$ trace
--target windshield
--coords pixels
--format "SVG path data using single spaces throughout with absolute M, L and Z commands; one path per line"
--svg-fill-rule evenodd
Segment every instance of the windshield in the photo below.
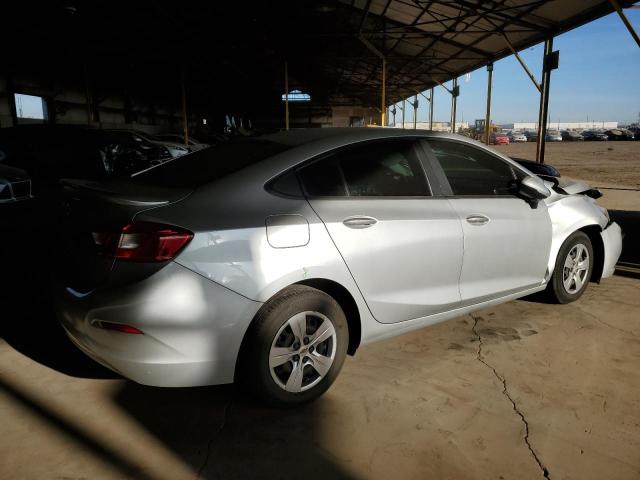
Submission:
M 261 140 L 248 140 L 244 139 L 224 143 L 180 157 L 136 174 L 132 177 L 133 181 L 150 185 L 169 187 L 187 187 L 194 188 L 236 172 L 248 166 L 287 150 L 292 147 L 273 142 Z

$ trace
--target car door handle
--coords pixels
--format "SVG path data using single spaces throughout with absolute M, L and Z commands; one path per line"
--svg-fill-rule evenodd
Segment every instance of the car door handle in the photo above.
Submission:
M 478 214 L 469 215 L 466 219 L 468 223 L 472 225 L 479 226 L 484 225 L 488 223 L 490 219 L 487 217 L 483 215 Z
M 371 227 L 377 223 L 377 219 L 367 216 L 354 216 L 343 219 L 343 224 L 350 228 L 357 229 L 361 229 Z

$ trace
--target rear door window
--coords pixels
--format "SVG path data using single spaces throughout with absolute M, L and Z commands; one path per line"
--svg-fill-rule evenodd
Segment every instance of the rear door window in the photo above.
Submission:
M 410 139 L 393 140 L 372 142 L 343 149 L 299 170 L 301 179 L 307 195 L 333 197 L 347 195 L 353 197 L 382 197 L 430 196 L 430 191 L 415 149 L 415 140 Z

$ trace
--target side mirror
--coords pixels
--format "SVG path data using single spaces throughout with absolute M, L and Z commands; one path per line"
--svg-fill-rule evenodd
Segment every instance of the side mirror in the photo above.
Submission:
M 520 183 L 519 188 L 519 192 L 524 198 L 530 199 L 541 200 L 550 196 L 552 192 L 544 185 L 543 181 L 535 177 L 527 176 Z
M 544 184 L 542 180 L 536 177 L 527 176 L 519 183 L 518 192 L 521 197 L 530 204 L 531 207 L 536 209 L 539 201 L 550 196 L 551 192 Z

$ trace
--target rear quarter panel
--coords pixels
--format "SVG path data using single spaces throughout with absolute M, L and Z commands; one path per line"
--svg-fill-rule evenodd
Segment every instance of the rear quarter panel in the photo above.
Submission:
M 371 317 L 362 297 L 347 267 L 328 234 L 325 226 L 305 199 L 280 196 L 267 191 L 263 185 L 287 168 L 274 168 L 259 164 L 231 175 L 222 180 L 203 186 L 179 203 L 143 212 L 135 220 L 163 222 L 187 228 L 195 234 L 193 239 L 174 261 L 208 279 L 252 300 L 265 302 L 281 290 L 294 283 L 315 278 L 328 279 L 339 283 L 350 292 L 357 304 L 363 324 Z M 288 244 L 284 240 L 283 229 L 291 228 L 293 242 Z M 268 225 L 270 229 L 270 237 L 266 235 Z M 303 235 L 308 227 L 307 238 Z

